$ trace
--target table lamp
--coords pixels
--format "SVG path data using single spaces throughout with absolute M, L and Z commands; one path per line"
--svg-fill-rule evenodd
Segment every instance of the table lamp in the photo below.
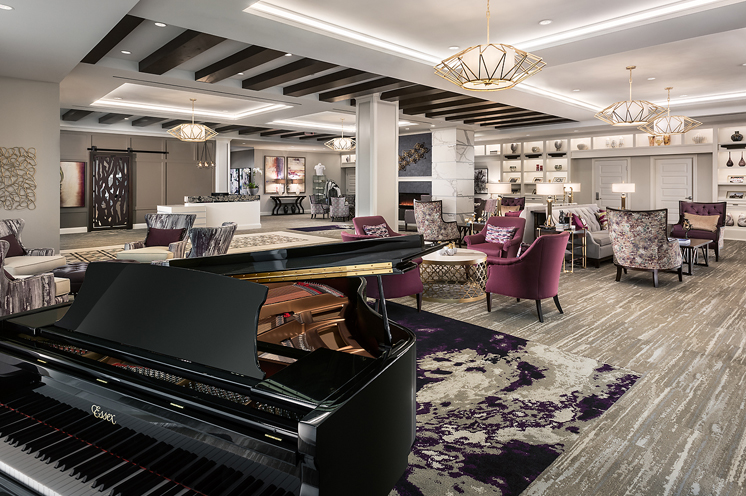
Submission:
M 498 195 L 497 210 L 497 215 L 500 216 L 501 214 L 501 195 L 508 194 L 512 192 L 510 183 L 503 183 L 500 182 L 496 183 L 488 183 L 487 188 L 491 199 L 495 193 Z
M 621 209 L 626 210 L 626 193 L 635 193 L 635 183 L 612 183 L 612 192 L 617 193 L 622 193 L 621 198 Z
M 574 203 L 574 192 L 581 192 L 581 183 L 564 183 L 564 191 L 566 195 L 567 195 L 569 199 L 569 203 Z
M 536 194 L 547 196 L 547 217 L 543 227 L 550 229 L 555 227 L 555 224 L 552 218 L 552 206 L 555 196 L 564 193 L 564 183 L 536 183 Z

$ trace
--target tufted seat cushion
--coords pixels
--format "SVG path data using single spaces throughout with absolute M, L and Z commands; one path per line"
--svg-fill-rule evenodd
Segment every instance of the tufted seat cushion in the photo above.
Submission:
M 593 239 L 601 246 L 606 246 L 611 245 L 611 241 L 609 231 L 598 231 L 592 234 Z
M 53 271 L 54 269 L 65 265 L 66 261 L 65 257 L 61 255 L 54 255 L 50 256 L 18 256 L 5 259 L 3 268 L 10 274 L 16 277 L 26 275 L 35 275 Z
M 172 259 L 174 255 L 173 252 L 169 251 L 167 246 L 151 246 L 153 247 L 148 247 L 122 251 L 117 253 L 117 258 L 122 259 L 133 260 L 139 262 L 148 262 L 166 260 Z

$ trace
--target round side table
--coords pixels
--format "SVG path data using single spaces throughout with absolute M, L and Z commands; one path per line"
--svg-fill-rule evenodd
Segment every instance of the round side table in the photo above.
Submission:
M 423 301 L 457 303 L 479 301 L 485 297 L 485 286 L 487 274 L 486 267 L 487 254 L 479 251 L 459 248 L 454 256 L 441 255 L 434 253 L 424 256 L 420 268 L 420 273 L 423 284 Z

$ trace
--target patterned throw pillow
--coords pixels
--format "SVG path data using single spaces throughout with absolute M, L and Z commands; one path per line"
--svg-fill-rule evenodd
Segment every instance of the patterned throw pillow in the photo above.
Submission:
M 599 210 L 599 211 L 595 213 L 597 219 L 599 223 L 602 230 L 608 230 L 609 226 L 608 225 L 608 221 L 607 214 L 605 210 Z
M 505 243 L 511 240 L 518 228 L 512 227 L 500 227 L 487 224 L 487 233 L 485 239 L 487 242 L 494 243 Z
M 574 227 L 579 230 L 588 229 L 588 225 L 587 225 L 586 221 L 579 216 L 573 213 L 572 216 L 572 224 L 576 226 Z
M 377 225 L 364 226 L 363 229 L 366 235 L 374 236 L 379 237 L 390 237 L 386 224 L 381 224 Z
M 506 216 L 508 212 L 517 212 L 521 210 L 521 207 L 517 205 L 513 206 L 502 205 L 501 207 L 501 211 L 505 217 Z

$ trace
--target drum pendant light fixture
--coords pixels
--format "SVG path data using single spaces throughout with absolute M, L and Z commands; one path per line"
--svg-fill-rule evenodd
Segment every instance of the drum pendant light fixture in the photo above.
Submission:
M 629 100 L 615 103 L 595 114 L 595 117 L 605 122 L 614 126 L 640 126 L 649 122 L 665 113 L 666 109 L 645 100 L 632 100 L 632 72 L 637 66 L 628 66 L 626 69 L 630 71 L 629 82 Z
M 191 142 L 203 142 L 215 137 L 218 133 L 210 128 L 201 124 L 194 124 L 194 103 L 197 99 L 190 99 L 192 103 L 192 122 L 190 123 L 181 124 L 173 128 L 168 130 L 168 133 L 182 141 Z
M 703 124 L 702 123 L 685 116 L 670 115 L 670 92 L 673 88 L 667 86 L 668 98 L 668 102 L 665 116 L 655 118 L 638 129 L 654 135 L 664 135 L 683 134 Z
M 344 138 L 344 118 L 342 118 L 342 131 L 341 137 L 334 138 L 324 143 L 324 145 L 332 150 L 337 151 L 350 151 L 355 150 L 356 146 L 356 142 L 355 138 Z
M 546 63 L 539 57 L 506 44 L 491 44 L 489 39 L 490 15 L 489 0 L 487 0 L 487 43 L 483 45 L 472 46 L 444 60 L 439 64 L 435 66 L 435 73 L 447 80 L 467 90 L 480 91 L 494 91 L 508 89 L 540 71 L 545 67 Z

